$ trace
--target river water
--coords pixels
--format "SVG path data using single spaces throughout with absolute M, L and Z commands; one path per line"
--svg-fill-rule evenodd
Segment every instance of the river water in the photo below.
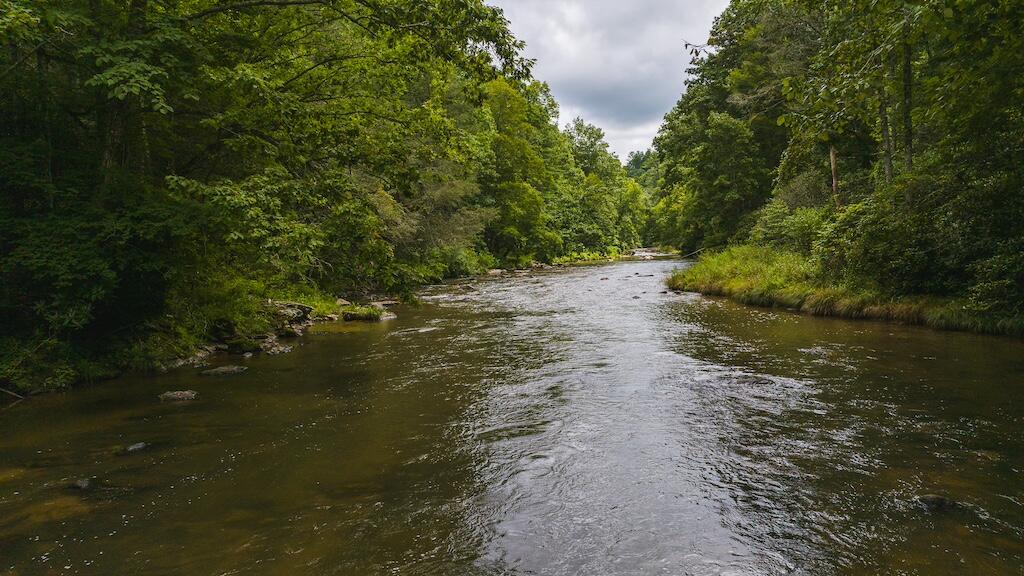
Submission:
M 382 324 L 325 324 L 288 355 L 247 360 L 248 373 L 214 380 L 188 368 L 157 376 L 132 376 L 62 395 L 38 397 L 0 415 L 0 574 L 545 575 L 1024 575 L 1024 342 L 871 322 L 851 322 L 752 308 L 696 295 L 663 293 L 662 280 L 680 261 L 620 262 L 480 281 L 471 289 L 448 287 L 427 291 L 422 306 L 400 308 L 399 319 Z M 159 392 L 197 389 L 196 403 L 160 404 Z M 917 498 L 934 492 L 956 503 L 930 512 Z M 82 493 L 66 487 L 77 478 L 92 478 L 95 489 Z M 140 441 L 149 446 L 129 455 L 121 450 Z

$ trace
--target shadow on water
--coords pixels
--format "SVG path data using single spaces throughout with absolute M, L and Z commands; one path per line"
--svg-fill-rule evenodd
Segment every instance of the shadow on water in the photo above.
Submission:
M 152 377 L 132 377 L 63 395 L 40 398 L 0 416 L 0 574 L 428 574 L 432 575 L 563 574 L 918 574 L 1024 574 L 1024 344 L 1018 341 L 873 323 L 813 318 L 697 296 L 665 293 L 660 281 L 679 262 L 646 260 L 531 274 L 427 290 L 422 307 L 401 309 L 397 322 L 325 325 L 286 356 L 248 360 L 249 371 L 233 378 L 205 379 L 190 369 Z M 200 392 L 196 403 L 160 404 L 157 393 L 187 389 Z M 929 509 L 917 498 L 933 492 L 950 500 Z M 147 447 L 125 455 L 125 448 L 140 441 Z M 87 491 L 67 486 L 89 477 Z

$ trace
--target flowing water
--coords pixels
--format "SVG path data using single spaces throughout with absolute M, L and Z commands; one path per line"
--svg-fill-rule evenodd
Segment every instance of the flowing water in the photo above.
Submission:
M 398 320 L 377 324 L 325 324 L 288 355 L 247 360 L 248 373 L 219 379 L 199 377 L 194 369 L 125 378 L 61 395 L 36 398 L 0 415 L 0 574 L 547 575 L 877 575 L 1024 575 L 1024 342 L 869 322 L 848 322 L 752 308 L 695 295 L 662 293 L 662 280 L 680 261 L 621 262 L 481 281 L 472 288 L 447 287 L 428 291 L 421 307 L 400 308 Z M 164 390 L 198 390 L 196 403 L 162 404 L 155 397 Z M 917 498 L 933 492 L 956 502 L 929 512 Z M 91 492 L 67 488 L 77 478 L 94 478 Z M 122 448 L 140 441 L 149 446 L 129 455 Z

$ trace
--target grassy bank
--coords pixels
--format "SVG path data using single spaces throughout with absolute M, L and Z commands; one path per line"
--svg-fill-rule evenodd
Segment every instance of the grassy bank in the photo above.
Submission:
M 671 289 L 725 296 L 745 304 L 792 309 L 813 315 L 886 320 L 950 330 L 958 330 L 1024 336 L 1024 318 L 993 316 L 973 309 L 968 301 L 926 296 L 891 297 L 866 288 L 830 283 L 821 280 L 813 263 L 805 255 L 758 246 L 736 246 L 701 258 L 694 266 L 674 273 L 666 282 Z

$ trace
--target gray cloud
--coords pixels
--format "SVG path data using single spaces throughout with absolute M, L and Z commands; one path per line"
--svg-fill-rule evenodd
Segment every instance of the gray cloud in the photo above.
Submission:
M 503 8 L 515 34 L 527 43 L 526 55 L 537 60 L 534 76 L 548 83 L 561 106 L 561 123 L 566 123 L 578 115 L 604 129 L 613 150 L 624 160 L 629 151 L 648 148 L 663 116 L 677 100 L 683 88 L 684 73 L 689 60 L 683 42 L 705 42 L 714 18 L 727 6 L 727 0 L 488 0 L 490 4 Z

